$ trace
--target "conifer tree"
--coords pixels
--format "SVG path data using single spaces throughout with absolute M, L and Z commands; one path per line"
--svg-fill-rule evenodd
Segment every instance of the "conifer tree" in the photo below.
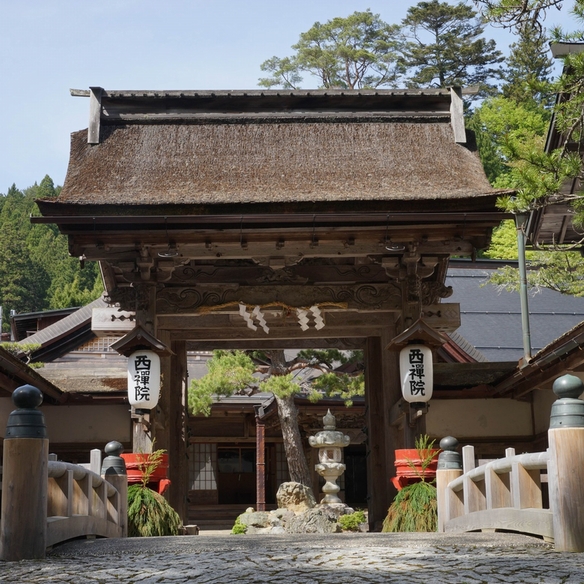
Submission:
M 406 79 L 409 86 L 418 87 L 480 86 L 480 95 L 493 93 L 497 82 L 503 75 L 501 64 L 505 58 L 496 47 L 495 41 L 483 38 L 485 25 L 474 10 L 463 2 L 455 5 L 435 0 L 429 2 L 421 2 L 408 9 L 406 16 L 402 23 L 402 30 L 407 40 L 402 47 L 404 64 L 408 71 Z

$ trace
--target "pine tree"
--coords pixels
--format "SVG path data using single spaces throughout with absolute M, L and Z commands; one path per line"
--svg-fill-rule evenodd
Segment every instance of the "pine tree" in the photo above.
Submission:
M 496 83 L 503 75 L 501 64 L 504 58 L 501 52 L 497 50 L 495 41 L 482 38 L 485 26 L 473 9 L 462 2 L 454 5 L 436 0 L 421 2 L 409 9 L 402 25 L 407 40 L 403 47 L 403 63 L 408 68 L 407 82 L 410 87 L 438 87 L 479 85 L 482 97 L 488 93 L 493 93 Z
M 507 61 L 507 70 L 505 76 L 505 82 L 502 88 L 503 96 L 527 107 L 550 106 L 551 102 L 548 84 L 550 80 L 552 69 L 552 62 L 549 49 L 549 41 L 544 30 L 525 22 L 520 28 L 517 41 L 510 46 L 511 51 Z
M 336 17 L 324 23 L 316 22 L 308 31 L 301 33 L 299 41 L 292 47 L 295 51 L 294 56 L 282 58 L 273 57 L 262 63 L 261 70 L 271 75 L 259 80 L 259 85 L 265 87 L 283 87 L 289 89 L 297 89 L 302 81 L 302 74 L 307 73 L 319 78 L 321 88 L 341 88 L 350 89 L 373 88 L 383 86 L 395 86 L 401 71 L 399 66 L 397 50 L 399 43 L 398 34 L 399 26 L 386 24 L 379 16 L 369 10 L 362 12 L 355 12 L 346 18 Z
M 339 395 L 349 405 L 351 396 L 363 395 L 364 389 L 363 375 L 359 374 L 351 375 L 335 372 L 332 366 L 334 361 L 347 361 L 348 357 L 338 351 L 300 351 L 295 359 L 287 361 L 283 350 L 272 350 L 267 352 L 215 351 L 213 357 L 208 363 L 208 374 L 191 382 L 188 394 L 189 411 L 193 414 L 209 415 L 214 400 L 243 391 L 249 392 L 260 391 L 273 393 L 277 404 L 278 413 L 291 480 L 310 487 L 311 477 L 304 453 L 300 431 L 298 425 L 298 412 L 294 399 L 295 395 L 307 390 L 307 386 L 311 386 L 310 395 L 313 400 L 328 395 Z M 298 371 L 321 371 L 323 373 L 314 380 L 298 377 Z M 265 375 L 265 379 L 256 378 L 253 373 L 261 373 Z

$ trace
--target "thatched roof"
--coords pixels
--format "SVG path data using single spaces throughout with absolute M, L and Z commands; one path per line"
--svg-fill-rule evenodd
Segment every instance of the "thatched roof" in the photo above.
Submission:
M 472 142 L 456 144 L 451 123 L 450 92 L 443 90 L 409 96 L 403 92 L 345 93 L 329 96 L 325 94 L 296 96 L 285 92 L 250 96 L 246 94 L 177 94 L 170 97 L 136 96 L 127 92 L 104 92 L 100 102 L 99 143 L 89 144 L 86 131 L 73 133 L 68 174 L 58 202 L 68 205 L 216 205 L 354 201 L 416 201 L 494 196 Z
M 171 203 L 175 204 L 280 203 L 311 201 L 448 199 L 493 194 L 477 155 L 464 146 L 453 143 L 451 124 L 388 123 L 344 124 L 340 123 L 295 123 L 291 124 L 151 125 L 111 126 L 104 128 L 102 144 L 88 145 L 84 131 L 73 134 L 70 165 L 60 201 L 79 204 L 103 203 L 146 204 Z

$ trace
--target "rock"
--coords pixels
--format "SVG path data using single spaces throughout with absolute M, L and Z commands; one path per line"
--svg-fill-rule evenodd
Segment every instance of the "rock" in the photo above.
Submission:
M 268 527 L 260 528 L 262 527 L 257 527 L 249 526 L 246 532 L 247 535 L 264 535 L 273 533 L 273 529 Z
M 278 507 L 287 509 L 296 513 L 301 513 L 306 511 L 315 507 L 316 502 L 311 488 L 296 482 L 287 482 L 281 484 L 277 492 L 276 496 Z
M 288 509 L 277 509 L 270 512 L 270 513 L 285 523 L 295 516 L 294 512 Z
M 337 522 L 339 516 L 343 513 L 341 509 L 337 509 L 326 506 L 311 509 L 301 514 L 297 515 L 288 522 L 285 530 L 289 533 L 317 533 L 321 534 L 332 533 L 339 533 L 341 529 Z
M 247 511 L 238 517 L 240 523 L 248 527 L 248 533 L 250 533 L 249 528 L 253 527 L 258 528 L 271 527 L 270 514 L 267 512 L 249 512 Z

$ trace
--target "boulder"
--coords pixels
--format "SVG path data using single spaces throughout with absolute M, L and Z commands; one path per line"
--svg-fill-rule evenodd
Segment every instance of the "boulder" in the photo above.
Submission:
M 280 509 L 284 508 L 297 513 L 301 513 L 306 511 L 315 507 L 316 501 L 311 488 L 296 482 L 287 482 L 281 484 L 276 494 L 277 504 Z
M 286 530 L 289 533 L 316 533 L 320 534 L 337 533 L 341 531 L 338 521 L 338 517 L 343 514 L 343 510 L 327 506 L 321 506 L 307 511 L 294 517 L 287 523 Z
M 238 517 L 240 523 L 248 528 L 252 527 L 257 528 L 263 528 L 271 526 L 270 515 L 268 512 L 263 512 L 247 511 Z

